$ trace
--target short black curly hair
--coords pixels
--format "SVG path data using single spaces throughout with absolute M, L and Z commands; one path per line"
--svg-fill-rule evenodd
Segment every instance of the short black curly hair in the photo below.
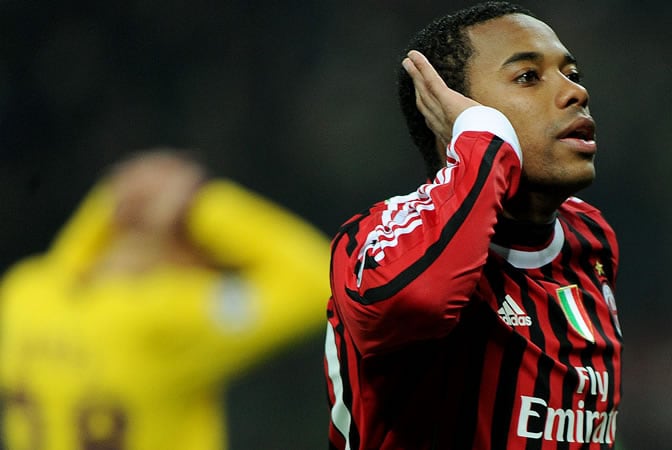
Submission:
M 437 18 L 413 36 L 400 59 L 403 59 L 410 50 L 418 50 L 426 56 L 448 86 L 464 95 L 469 95 L 469 81 L 466 77 L 466 66 L 473 53 L 473 48 L 467 34 L 468 27 L 507 15 L 517 13 L 535 17 L 530 11 L 516 4 L 498 1 L 487 1 L 442 17 Z M 412 139 L 424 158 L 428 178 L 433 179 L 436 173 L 444 165 L 436 149 L 435 135 L 427 126 L 424 118 L 417 108 L 413 81 L 402 67 L 398 73 L 398 98 Z

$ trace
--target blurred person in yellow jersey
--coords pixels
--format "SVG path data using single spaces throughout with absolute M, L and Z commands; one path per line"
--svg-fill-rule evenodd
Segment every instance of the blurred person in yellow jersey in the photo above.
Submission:
M 0 292 L 0 387 L 2 391 L 5 447 L 9 450 L 225 450 L 228 437 L 221 396 L 230 381 L 269 353 L 325 326 L 324 308 L 328 293 L 329 242 L 319 231 L 285 209 L 226 179 L 209 179 L 199 164 L 166 149 L 145 152 L 118 165 L 91 191 L 45 253 L 17 263 L 5 274 Z

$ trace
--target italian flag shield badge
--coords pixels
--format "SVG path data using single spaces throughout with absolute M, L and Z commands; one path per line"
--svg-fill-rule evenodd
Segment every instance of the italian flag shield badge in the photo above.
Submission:
M 557 296 L 561 307 L 570 325 L 585 339 L 591 342 L 595 342 L 592 324 L 584 308 L 580 290 L 577 285 L 571 285 L 556 289 Z

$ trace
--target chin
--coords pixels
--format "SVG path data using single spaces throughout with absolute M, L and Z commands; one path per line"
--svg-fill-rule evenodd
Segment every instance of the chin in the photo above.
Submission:
M 576 174 L 576 179 L 575 181 L 577 185 L 581 186 L 581 189 L 587 187 L 593 183 L 596 177 L 596 171 L 593 163 L 592 162 L 586 166 L 584 169 Z
M 555 181 L 558 186 L 563 186 L 568 190 L 575 192 L 591 185 L 595 179 L 596 175 L 596 171 L 592 159 L 589 161 L 584 161 L 580 164 L 573 165 L 562 171 L 556 174 Z
M 588 187 L 592 184 L 595 178 L 595 170 L 585 170 L 580 173 L 565 173 L 540 179 L 527 178 L 527 183 L 531 191 L 535 191 L 549 195 L 555 198 L 567 198 Z
M 587 179 L 579 181 L 578 181 L 571 187 L 571 191 L 569 195 L 572 195 L 590 186 L 595 178 L 590 178 L 592 179 Z
M 572 177 L 561 182 L 557 183 L 558 189 L 562 190 L 567 193 L 567 197 L 568 196 L 572 195 L 588 187 L 592 184 L 595 179 L 595 173 L 594 169 L 582 174 L 577 174 L 577 176 Z

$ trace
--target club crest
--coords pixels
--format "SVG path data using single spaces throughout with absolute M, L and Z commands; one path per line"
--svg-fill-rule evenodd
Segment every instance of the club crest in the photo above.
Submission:
M 568 322 L 572 327 L 577 332 L 585 339 L 591 342 L 595 342 L 594 334 L 592 324 L 584 308 L 581 293 L 577 285 L 571 285 L 556 289 L 556 294 L 560 305 L 566 317 Z
M 620 337 L 622 337 L 622 333 L 620 324 L 618 316 L 617 308 L 614 294 L 609 285 L 606 282 L 602 284 L 602 293 L 611 315 L 613 324 Z

